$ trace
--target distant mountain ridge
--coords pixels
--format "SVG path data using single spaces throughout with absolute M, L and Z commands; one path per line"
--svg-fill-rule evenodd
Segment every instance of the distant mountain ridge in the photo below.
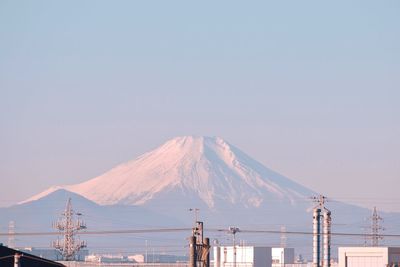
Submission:
M 10 221 L 15 221 L 15 232 L 53 232 L 52 225 L 63 213 L 68 199 L 71 198 L 73 210 L 82 214 L 82 219 L 86 222 L 89 231 L 119 229 L 140 229 L 178 227 L 191 225 L 171 216 L 160 214 L 142 207 L 129 205 L 100 205 L 78 194 L 62 189 L 58 189 L 37 200 L 35 200 L 5 208 L 0 208 L 0 227 L 7 226 Z M 132 236 L 124 236 L 120 235 L 110 236 L 91 236 L 82 236 L 82 239 L 88 241 L 90 249 L 96 249 L 96 246 L 103 246 L 106 248 L 121 245 L 132 244 Z M 18 236 L 15 241 L 18 246 L 36 246 L 38 247 L 49 246 L 51 242 L 55 240 L 58 236 L 31 236 Z M 7 244 L 7 238 L 2 239 L 0 238 L 0 242 Z

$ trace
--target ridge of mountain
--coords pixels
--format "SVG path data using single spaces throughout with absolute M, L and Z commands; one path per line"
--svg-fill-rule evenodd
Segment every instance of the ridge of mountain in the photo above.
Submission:
M 23 202 L 35 200 L 61 188 L 77 193 L 99 204 L 104 205 L 122 204 L 127 205 L 143 205 L 156 201 L 161 196 L 165 197 L 168 191 L 171 198 L 181 200 L 188 196 L 196 196 L 196 205 L 204 204 L 209 208 L 215 210 L 226 205 L 241 205 L 245 207 L 260 207 L 263 203 L 276 200 L 294 205 L 300 200 L 316 193 L 267 168 L 234 146 L 219 137 L 205 137 L 185 136 L 175 138 L 168 141 L 159 147 L 135 159 L 117 166 L 104 174 L 79 184 L 53 187 Z

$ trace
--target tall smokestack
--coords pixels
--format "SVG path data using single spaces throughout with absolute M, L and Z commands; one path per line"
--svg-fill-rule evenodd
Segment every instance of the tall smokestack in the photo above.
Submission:
M 196 238 L 195 236 L 191 236 L 189 239 L 189 267 L 196 267 L 197 265 L 196 245 Z
M 323 266 L 326 267 L 330 267 L 331 249 L 331 212 L 325 208 L 323 218 L 324 216 L 323 229 L 323 248 L 324 246 L 323 253 Z
M 320 247 L 321 247 L 320 243 L 321 237 L 321 209 L 316 207 L 313 211 L 313 267 L 320 267 L 320 258 L 321 252 Z

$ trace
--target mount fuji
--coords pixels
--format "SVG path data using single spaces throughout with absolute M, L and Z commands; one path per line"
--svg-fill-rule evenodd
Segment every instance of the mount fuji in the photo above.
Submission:
M 27 202 L 39 199 L 44 196 L 59 189 L 65 189 L 83 196 L 101 205 L 112 205 L 116 204 L 131 205 L 144 205 L 155 201 L 163 195 L 167 194 L 170 198 L 194 196 L 210 209 L 215 210 L 222 204 L 237 205 L 245 207 L 259 207 L 273 199 L 293 206 L 299 201 L 316 193 L 267 168 L 244 153 L 237 148 L 218 137 L 200 137 L 186 136 L 170 140 L 160 147 L 141 156 L 134 160 L 120 165 L 100 176 L 79 184 L 53 187 L 23 202 Z
M 237 212 L 242 214 L 258 210 L 262 210 L 276 213 L 305 211 L 310 205 L 308 198 L 316 193 L 293 181 L 267 168 L 234 146 L 218 137 L 202 137 L 186 136 L 172 139 L 158 148 L 143 155 L 134 160 L 117 166 L 104 174 L 79 184 L 52 187 L 45 191 L 28 199 L 24 203 L 39 199 L 56 191 L 62 189 L 78 194 L 100 205 L 130 205 L 141 206 L 161 213 L 165 213 L 182 219 L 189 216 L 187 210 L 191 208 L 199 208 L 202 215 L 206 215 L 215 223 L 222 218 L 229 218 L 231 222 L 239 222 L 240 216 L 236 216 Z
M 155 149 L 131 161 L 117 166 L 104 174 L 79 184 L 55 186 L 12 207 L 1 210 L 6 215 L 13 210 L 38 206 L 38 203 L 53 203 L 54 195 L 59 199 L 70 194 L 80 201 L 84 201 L 82 213 L 95 211 L 97 217 L 126 218 L 131 222 L 139 222 L 147 226 L 192 226 L 192 215 L 188 209 L 199 209 L 199 219 L 204 221 L 206 227 L 225 228 L 234 225 L 244 229 L 270 229 L 279 230 L 282 225 L 288 230 L 311 231 L 312 216 L 309 212 L 314 205 L 309 198 L 317 193 L 269 169 L 240 150 L 219 137 L 205 137 L 185 136 L 172 139 Z M 365 220 L 372 212 L 367 209 L 331 200 L 327 205 L 332 212 L 333 221 L 332 232 L 362 232 L 365 225 Z M 393 224 L 387 228 L 389 233 L 398 230 L 397 223 L 400 218 L 399 214 L 385 214 Z M 22 212 L 16 220 L 32 222 L 36 219 Z M 95 219 L 93 224 L 100 229 L 115 227 L 115 224 L 103 224 Z M 291 238 L 293 246 L 304 246 L 304 236 L 302 240 Z M 269 239 L 268 243 L 279 243 L 279 236 Z M 47 228 L 55 218 L 49 215 Z M 351 240 L 361 245 L 365 240 Z M 135 227 L 135 224 L 129 223 L 123 227 Z

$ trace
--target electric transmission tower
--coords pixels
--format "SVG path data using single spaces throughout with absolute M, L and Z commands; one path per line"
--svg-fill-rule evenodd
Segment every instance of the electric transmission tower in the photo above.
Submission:
M 370 216 L 371 222 L 371 245 L 374 246 L 379 246 L 379 240 L 382 240 L 383 238 L 380 234 L 380 230 L 384 230 L 384 229 L 380 224 L 381 221 L 383 221 L 383 218 L 379 216 L 377 210 L 375 206 L 373 212 L 373 213 L 371 217 Z
M 53 243 L 53 247 L 60 251 L 65 261 L 70 261 L 74 260 L 76 255 L 80 249 L 84 248 L 87 246 L 85 242 L 75 238 L 76 234 L 81 230 L 86 229 L 86 226 L 84 222 L 78 219 L 76 221 L 74 218 L 75 215 L 81 216 L 83 214 L 79 213 L 75 213 L 72 208 L 71 198 L 69 198 L 64 212 L 61 217 L 57 222 L 53 224 L 53 227 L 59 231 L 63 236 L 63 240 L 56 239 L 58 240 Z

